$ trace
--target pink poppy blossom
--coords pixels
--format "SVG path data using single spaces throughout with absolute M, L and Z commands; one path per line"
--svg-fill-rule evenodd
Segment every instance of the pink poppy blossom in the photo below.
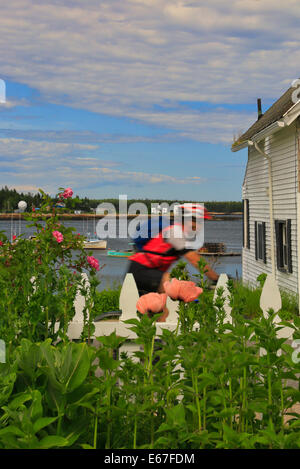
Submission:
M 62 196 L 63 198 L 68 199 L 66 198 L 71 198 L 73 194 L 73 192 L 71 188 L 66 188 L 63 193 Z
M 98 271 L 99 271 L 99 263 L 97 259 L 92 256 L 87 256 L 87 260 L 90 265 Z
M 153 313 L 157 313 L 162 312 L 166 304 L 167 296 L 167 294 L 163 293 L 162 294 L 152 292 L 154 293 L 149 293 L 142 296 L 141 296 L 137 302 L 136 307 L 138 311 L 142 314 Z
M 181 300 L 185 302 L 191 302 L 198 298 L 199 295 L 203 292 L 202 288 L 196 286 L 194 282 L 190 281 L 180 281 L 173 277 L 171 281 L 164 282 L 164 289 L 168 296 L 174 300 Z
M 52 234 L 58 243 L 61 243 L 63 241 L 63 237 L 62 233 L 61 233 L 58 231 L 53 231 Z

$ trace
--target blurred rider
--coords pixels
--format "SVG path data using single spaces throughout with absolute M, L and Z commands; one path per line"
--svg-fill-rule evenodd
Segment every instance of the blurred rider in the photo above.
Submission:
M 130 262 L 128 272 L 133 274 L 140 296 L 149 292 L 164 292 L 163 284 L 170 279 L 170 274 L 168 270 L 182 255 L 190 264 L 197 268 L 201 257 L 198 250 L 202 247 L 204 238 L 204 220 L 211 219 L 211 217 L 203 205 L 199 204 L 184 204 L 176 206 L 177 212 L 174 223 L 170 223 L 159 231 L 154 237 L 149 238 L 140 251 L 136 252 L 129 258 Z M 214 282 L 217 282 L 219 276 L 209 265 L 205 265 L 205 273 L 208 278 Z

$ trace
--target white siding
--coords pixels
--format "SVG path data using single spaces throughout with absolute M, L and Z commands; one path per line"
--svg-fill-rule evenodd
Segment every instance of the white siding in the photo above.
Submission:
M 293 123 L 289 128 L 279 131 L 272 136 L 259 143 L 260 148 L 272 158 L 273 197 L 273 213 L 274 219 L 291 219 L 292 268 L 294 273 L 282 273 L 277 268 L 275 246 L 275 259 L 276 277 L 280 288 L 297 293 L 298 289 L 297 234 L 297 208 L 296 204 L 297 184 L 297 143 L 296 128 Z M 252 284 L 256 284 L 256 278 L 261 272 L 271 273 L 271 251 L 270 230 L 268 188 L 268 161 L 253 147 L 249 147 L 247 167 L 243 187 L 243 198 L 249 198 L 250 226 L 250 249 L 244 248 L 242 261 L 243 275 L 243 280 Z M 267 264 L 255 259 L 255 230 L 254 221 L 266 222 L 266 246 Z M 273 227 L 275 241 L 275 227 Z

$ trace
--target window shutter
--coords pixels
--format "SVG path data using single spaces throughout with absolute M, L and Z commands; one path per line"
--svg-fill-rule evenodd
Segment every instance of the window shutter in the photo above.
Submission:
M 266 223 L 264 222 L 262 222 L 263 240 L 262 239 L 263 243 L 262 249 L 263 253 L 263 262 L 266 263 Z
M 250 249 L 250 222 L 249 224 L 250 219 L 249 210 L 249 199 L 246 199 L 246 203 L 247 223 L 247 248 Z
M 288 268 L 288 272 L 291 273 L 293 272 L 292 267 L 292 255 L 291 236 L 291 219 L 288 219 L 286 223 L 287 242 L 287 246 L 288 254 L 287 252 Z
M 255 258 L 257 261 L 258 257 L 258 250 L 257 235 L 257 223 L 255 220 Z
M 280 224 L 278 220 L 275 220 L 275 229 L 276 241 L 277 267 L 278 269 L 282 269 L 283 262 L 282 257 L 282 248 L 281 243 L 280 228 Z
M 243 249 L 245 246 L 245 207 L 246 199 L 243 199 L 242 210 L 242 222 L 243 220 L 242 227 L 242 243 Z

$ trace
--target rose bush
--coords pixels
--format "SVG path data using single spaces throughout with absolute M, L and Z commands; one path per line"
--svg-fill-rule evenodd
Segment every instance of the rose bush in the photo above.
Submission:
M 60 339 L 66 341 L 68 325 L 75 314 L 74 304 L 75 296 L 79 290 L 84 296 L 86 301 L 86 307 L 84 311 L 84 325 L 83 336 L 90 336 L 93 327 L 91 317 L 94 297 L 99 281 L 95 273 L 100 269 L 99 262 L 91 256 L 86 256 L 83 246 L 84 237 L 74 233 L 74 228 L 67 228 L 59 221 L 60 211 L 56 206 L 57 202 L 61 197 L 71 198 L 73 193 L 71 188 L 62 188 L 54 201 L 41 190 L 43 201 L 40 211 L 26 216 L 29 226 L 35 228 L 35 237 L 31 240 L 26 239 L 22 235 L 10 242 L 5 235 L 0 233 L 0 318 L 0 338 L 5 341 L 8 347 L 13 347 L 24 337 L 34 341 L 50 337 L 54 340 Z M 87 272 L 90 277 L 90 290 L 83 284 L 81 272 Z

